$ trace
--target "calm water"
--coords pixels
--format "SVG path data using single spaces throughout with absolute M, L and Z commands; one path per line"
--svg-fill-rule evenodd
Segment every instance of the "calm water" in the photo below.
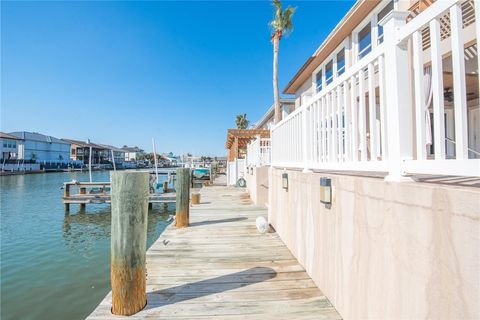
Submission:
M 74 179 L 81 181 L 88 181 L 88 173 L 50 173 L 19 176 L 0 176 L 1 262 L 1 319 L 83 319 L 90 313 L 109 291 L 110 219 L 110 205 L 87 205 L 86 212 L 80 212 L 79 205 L 71 205 L 70 214 L 65 215 L 61 198 L 63 194 L 62 183 Z M 148 229 L 148 247 L 154 242 L 167 225 L 168 215 L 174 213 L 174 203 L 165 208 L 163 204 L 158 204 L 149 212 Z M 93 172 L 93 181 L 109 181 L 109 172 Z

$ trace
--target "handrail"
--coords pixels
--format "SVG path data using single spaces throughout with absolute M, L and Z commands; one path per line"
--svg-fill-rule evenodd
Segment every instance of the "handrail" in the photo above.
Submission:
M 455 5 L 464 0 L 444 0 L 440 1 L 436 1 L 431 5 L 424 11 L 419 14 L 408 23 L 399 30 L 398 30 L 396 42 L 399 44 L 408 39 L 415 32 L 422 29 L 427 25 L 434 19 L 441 15 Z
M 324 87 L 322 90 L 312 95 L 308 102 L 300 106 L 287 116 L 278 123 L 272 126 L 271 131 L 273 131 L 277 128 L 300 112 L 305 108 L 310 105 L 314 102 L 323 97 L 336 87 L 366 67 L 384 53 L 384 44 L 382 43 L 376 47 L 369 53 L 359 61 L 345 70 L 345 72 L 343 73 L 332 82 Z

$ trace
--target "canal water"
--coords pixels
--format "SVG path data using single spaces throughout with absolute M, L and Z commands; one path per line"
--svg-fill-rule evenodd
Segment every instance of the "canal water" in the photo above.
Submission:
M 79 181 L 88 181 L 88 173 L 73 172 L 71 173 L 54 173 L 7 176 L 0 177 L 0 195 L 1 253 L 0 261 L 1 273 L 1 312 L 0 316 L 1 320 L 20 319 L 84 319 L 97 305 L 110 290 L 109 276 L 110 272 L 110 229 L 111 217 L 109 205 L 88 205 L 85 211 L 81 212 L 78 205 L 71 205 L 70 214 L 65 214 L 61 200 L 63 182 L 75 179 Z M 149 211 L 147 245 L 151 245 L 166 227 L 169 214 L 174 214 L 174 204 L 157 204 Z M 93 172 L 93 181 L 109 181 L 109 172 Z

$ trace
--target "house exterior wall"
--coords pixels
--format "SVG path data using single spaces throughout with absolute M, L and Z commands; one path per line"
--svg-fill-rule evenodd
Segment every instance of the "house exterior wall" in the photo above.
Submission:
M 268 205 L 268 196 L 269 178 L 268 176 L 269 166 L 262 166 L 260 167 L 252 167 L 247 170 L 245 174 L 245 178 L 247 185 L 247 189 L 249 193 L 251 200 L 257 205 Z
M 295 171 L 272 168 L 270 174 L 269 197 L 269 221 L 293 254 L 305 268 L 308 273 L 345 319 L 480 319 L 480 250 L 480 189 L 421 183 L 391 183 L 379 178 Z M 319 179 L 324 176 L 332 178 L 333 202 L 329 210 L 319 202 Z M 282 189 L 282 176 L 284 172 L 288 173 L 288 190 Z
M 70 145 L 65 143 L 61 143 L 51 142 L 53 143 L 30 140 L 23 140 L 19 143 L 20 145 L 19 150 L 19 154 L 18 158 L 28 160 L 35 160 L 39 162 L 47 161 L 48 162 L 70 162 Z
M 18 145 L 19 141 L 17 140 L 6 138 L 1 138 L 0 141 L 0 158 L 3 159 L 16 159 L 18 155 Z

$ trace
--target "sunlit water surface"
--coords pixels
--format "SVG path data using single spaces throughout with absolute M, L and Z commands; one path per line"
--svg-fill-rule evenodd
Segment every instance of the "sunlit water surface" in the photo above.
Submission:
M 1 265 L 1 319 L 84 319 L 96 306 L 110 290 L 109 283 L 110 229 L 111 217 L 109 205 L 87 205 L 86 211 L 80 211 L 79 205 L 71 205 L 70 214 L 65 214 L 61 198 L 63 194 L 62 184 L 73 179 L 80 181 L 88 181 L 88 173 L 77 173 L 50 173 L 0 177 Z M 151 245 L 166 227 L 168 216 L 174 212 L 174 204 L 165 205 L 157 204 L 149 211 L 147 245 Z M 109 181 L 109 172 L 93 172 L 93 181 Z

